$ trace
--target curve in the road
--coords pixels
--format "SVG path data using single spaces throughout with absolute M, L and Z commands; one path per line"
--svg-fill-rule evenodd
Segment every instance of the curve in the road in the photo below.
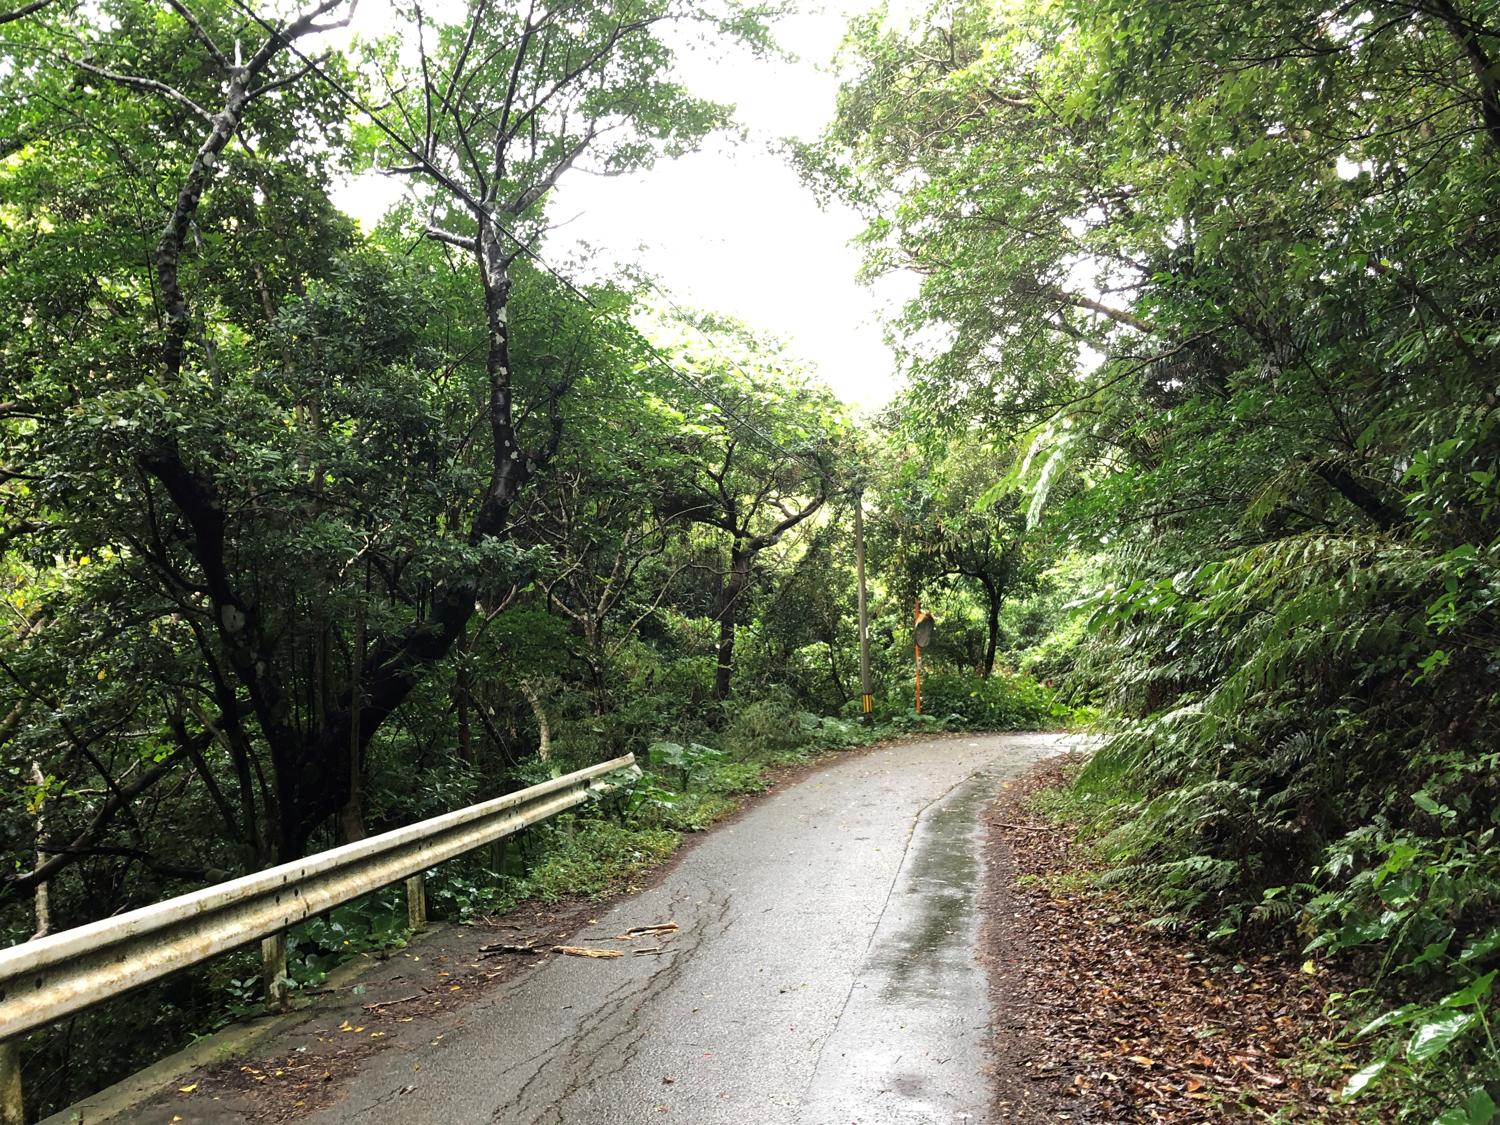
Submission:
M 604 961 L 561 956 L 480 1001 L 438 1042 L 393 1047 L 374 1057 L 342 1102 L 312 1119 L 317 1125 L 497 1122 L 503 1125 L 638 1125 L 675 1121 L 697 1125 L 875 1125 L 986 1121 L 989 1092 L 984 1076 L 989 1009 L 983 973 L 976 959 L 980 873 L 979 809 L 1004 778 L 1058 747 L 1055 735 L 954 737 L 888 747 L 842 760 L 779 792 L 702 842 L 657 886 L 618 905 L 576 939 L 582 945 L 600 944 L 635 927 L 675 921 L 679 933 L 638 944 L 661 950 Z

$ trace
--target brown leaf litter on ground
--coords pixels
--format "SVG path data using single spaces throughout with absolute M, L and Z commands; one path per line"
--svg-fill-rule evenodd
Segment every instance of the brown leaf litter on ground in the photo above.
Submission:
M 1329 991 L 1339 986 L 1322 972 L 1310 975 L 1291 952 L 1227 957 L 1209 949 L 1200 939 L 1149 929 L 1120 896 L 1083 884 L 1092 867 L 1072 828 L 1051 823 L 1032 811 L 1033 798 L 1041 791 L 1066 785 L 1078 759 L 1063 756 L 1047 760 L 1005 786 L 985 816 L 988 854 L 983 955 L 988 965 L 995 1026 L 996 1121 L 1191 1123 L 1264 1120 L 1355 1121 L 1298 1059 L 1300 1044 L 1336 1034 L 1339 1026 L 1323 1014 Z

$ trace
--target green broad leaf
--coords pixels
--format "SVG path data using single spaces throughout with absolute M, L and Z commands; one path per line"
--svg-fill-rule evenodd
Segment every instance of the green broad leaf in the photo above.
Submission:
M 1408 1061 L 1418 1064 L 1428 1062 L 1443 1052 L 1458 1038 L 1479 1022 L 1476 1013 L 1460 1013 L 1419 1024 L 1407 1044 L 1406 1055 Z
M 1444 997 L 1440 1002 L 1441 1006 L 1447 1008 L 1469 1007 L 1489 995 L 1497 972 L 1493 970 L 1477 978 L 1468 985 Z
M 1469 1125 L 1489 1125 L 1500 1113 L 1500 1108 L 1486 1089 L 1480 1086 L 1471 1093 L 1465 1104 Z
M 1399 1025 L 1408 1022 L 1424 1009 L 1414 1004 L 1409 1004 L 1382 1014 L 1359 1030 L 1356 1034 L 1356 1038 L 1363 1038 L 1385 1028 Z
M 1451 940 L 1451 933 L 1449 937 L 1431 942 L 1425 947 L 1420 954 L 1407 963 L 1407 968 L 1413 968 L 1436 961 L 1446 953 Z
M 1500 947 L 1500 931 L 1491 931 L 1465 947 L 1459 956 L 1459 960 L 1466 963 L 1486 956 Z
M 1391 1059 L 1387 1057 L 1375 1061 L 1367 1065 L 1350 1077 L 1340 1094 L 1341 1100 L 1350 1100 L 1360 1095 L 1377 1079 L 1390 1063 Z
M 1440 805 L 1425 791 L 1418 791 L 1412 795 L 1412 801 L 1417 807 L 1430 814 L 1436 816 L 1442 816 L 1445 808 Z
M 1446 1111 L 1451 1114 L 1456 1112 L 1463 1115 L 1454 1119 L 1465 1125 L 1488 1125 L 1495 1120 L 1500 1109 L 1486 1089 L 1480 1087 L 1472 1091 L 1461 1109 Z

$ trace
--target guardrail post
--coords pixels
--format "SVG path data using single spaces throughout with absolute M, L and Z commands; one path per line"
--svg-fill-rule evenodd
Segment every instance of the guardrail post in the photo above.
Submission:
M 0 1125 L 26 1125 L 20 1058 L 20 1042 L 18 1038 L 0 1042 Z
M 424 874 L 419 873 L 405 879 L 405 887 L 409 928 L 413 931 L 426 930 L 427 920 Z
M 284 1012 L 290 1009 L 290 995 L 287 962 L 286 931 L 279 931 L 261 940 L 262 973 L 267 1009 L 272 1012 Z

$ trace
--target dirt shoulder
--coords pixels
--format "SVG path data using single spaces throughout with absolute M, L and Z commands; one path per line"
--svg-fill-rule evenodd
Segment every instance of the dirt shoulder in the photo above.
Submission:
M 1090 866 L 1070 827 L 1049 823 L 1030 810 L 1037 792 L 1064 784 L 1072 759 L 1065 756 L 1043 762 L 1004 788 L 986 814 L 987 852 L 983 949 L 995 1015 L 996 1121 L 1146 1122 L 1193 1123 L 1266 1119 L 1354 1121 L 1353 1113 L 1331 1104 L 1331 1091 L 1311 1078 L 1299 1057 L 1305 1043 L 1331 1036 L 1338 1027 L 1322 1014 L 1329 992 L 1338 983 L 1303 971 L 1300 961 L 1285 955 L 1225 957 L 1193 938 L 1152 930 L 1119 898 L 1082 885 Z

